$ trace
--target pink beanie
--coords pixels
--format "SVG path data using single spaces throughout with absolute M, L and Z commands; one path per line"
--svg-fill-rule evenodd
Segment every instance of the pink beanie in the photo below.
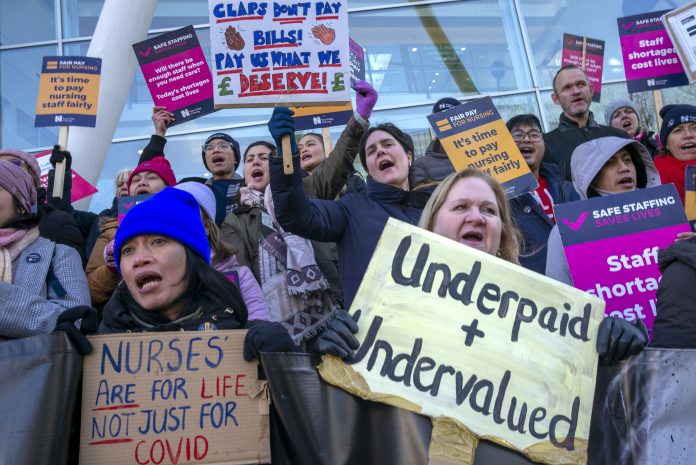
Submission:
M 41 172 L 39 164 L 37 160 L 31 155 L 23 151 L 16 149 L 8 148 L 10 149 L 0 149 L 0 156 L 10 156 L 24 161 L 27 166 L 32 170 L 37 179 L 41 177 Z
M 157 156 L 150 160 L 143 162 L 134 169 L 129 176 L 127 184 L 129 192 L 133 177 L 140 172 L 152 172 L 158 175 L 169 188 L 176 184 L 176 179 L 173 171 L 167 159 L 162 156 Z

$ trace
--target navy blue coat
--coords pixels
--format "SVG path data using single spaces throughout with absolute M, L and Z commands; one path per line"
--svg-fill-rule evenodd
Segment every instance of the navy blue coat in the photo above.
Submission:
M 510 200 L 511 213 L 515 222 L 523 237 L 519 259 L 522 266 L 533 271 L 544 274 L 546 266 L 547 254 L 547 241 L 554 224 L 548 217 L 531 193 L 527 193 Z M 550 163 L 540 163 L 540 176 L 546 180 L 555 205 L 581 199 L 571 183 L 563 178 L 563 167 Z
M 290 176 L 283 175 L 282 158 L 276 156 L 270 160 L 271 187 L 277 220 L 285 230 L 311 240 L 337 243 L 339 262 L 343 288 L 345 308 L 350 307 L 387 221 L 391 217 L 416 225 L 431 192 L 421 191 L 410 192 L 379 183 L 368 177 L 367 184 L 367 193 L 349 194 L 337 201 L 325 200 L 309 200 L 302 189 L 299 157 L 293 157 L 296 172 Z

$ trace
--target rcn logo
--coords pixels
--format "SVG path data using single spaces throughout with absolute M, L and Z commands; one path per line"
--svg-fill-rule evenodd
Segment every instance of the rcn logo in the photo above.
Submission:
M 647 79 L 647 85 L 650 87 L 652 87 L 656 85 L 656 83 L 655 79 Z
M 58 123 L 63 121 L 63 116 L 61 115 L 56 115 L 54 118 L 54 122 Z
M 321 116 L 316 116 L 314 117 L 313 118 L 313 124 L 318 125 L 322 124 L 323 122 Z
M 180 112 L 183 118 L 186 118 L 190 116 L 190 111 L 188 109 L 184 109 L 180 111 Z

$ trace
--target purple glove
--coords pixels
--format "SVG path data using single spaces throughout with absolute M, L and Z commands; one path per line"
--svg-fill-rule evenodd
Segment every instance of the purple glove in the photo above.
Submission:
M 378 97 L 377 91 L 367 82 L 362 80 L 357 80 L 353 87 L 356 92 L 356 102 L 357 112 L 365 119 L 369 119 Z
M 103 256 L 106 266 L 108 270 L 114 273 L 119 273 L 115 262 L 114 255 L 114 240 L 109 241 L 105 247 L 103 252 Z

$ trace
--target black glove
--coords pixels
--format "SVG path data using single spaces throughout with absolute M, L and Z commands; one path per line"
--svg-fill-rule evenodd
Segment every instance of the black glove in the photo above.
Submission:
M 61 162 L 65 160 L 66 165 L 65 167 L 67 173 L 71 169 L 71 165 L 72 159 L 70 152 L 61 150 L 59 145 L 54 145 L 51 155 L 49 160 L 54 169 L 55 169 L 57 163 Z
M 258 358 L 260 352 L 296 352 L 300 351 L 299 347 L 293 342 L 285 328 L 279 323 L 257 320 L 253 321 L 249 321 L 247 325 L 249 329 L 244 341 L 243 356 L 246 361 L 251 361 Z
M 97 312 L 92 308 L 88 306 L 78 306 L 66 310 L 59 315 L 53 332 L 65 332 L 70 340 L 82 356 L 91 353 L 93 349 L 91 344 L 86 338 L 86 334 L 90 334 L 96 332 Z M 75 325 L 75 321 L 82 320 L 80 330 Z
M 356 311 L 354 319 L 346 310 L 338 310 L 334 318 L 319 336 L 309 344 L 309 349 L 314 352 L 321 355 L 328 354 L 334 355 L 346 360 L 352 358 L 354 354 L 353 351 L 359 348 L 359 343 L 353 334 L 357 333 L 359 328 L 357 322 L 360 316 L 360 311 Z
M 648 333 L 646 327 L 639 318 L 634 325 L 622 318 L 614 317 L 605 317 L 599 327 L 596 346 L 600 359 L 601 365 L 612 365 L 617 363 L 622 360 L 638 353 L 648 344 Z
M 277 147 L 278 154 L 282 156 L 282 137 L 288 134 L 291 144 L 291 155 L 297 154 L 298 150 L 294 135 L 295 128 L 294 124 L 293 113 L 289 108 L 283 107 L 275 107 L 271 117 L 268 123 L 268 127 Z

